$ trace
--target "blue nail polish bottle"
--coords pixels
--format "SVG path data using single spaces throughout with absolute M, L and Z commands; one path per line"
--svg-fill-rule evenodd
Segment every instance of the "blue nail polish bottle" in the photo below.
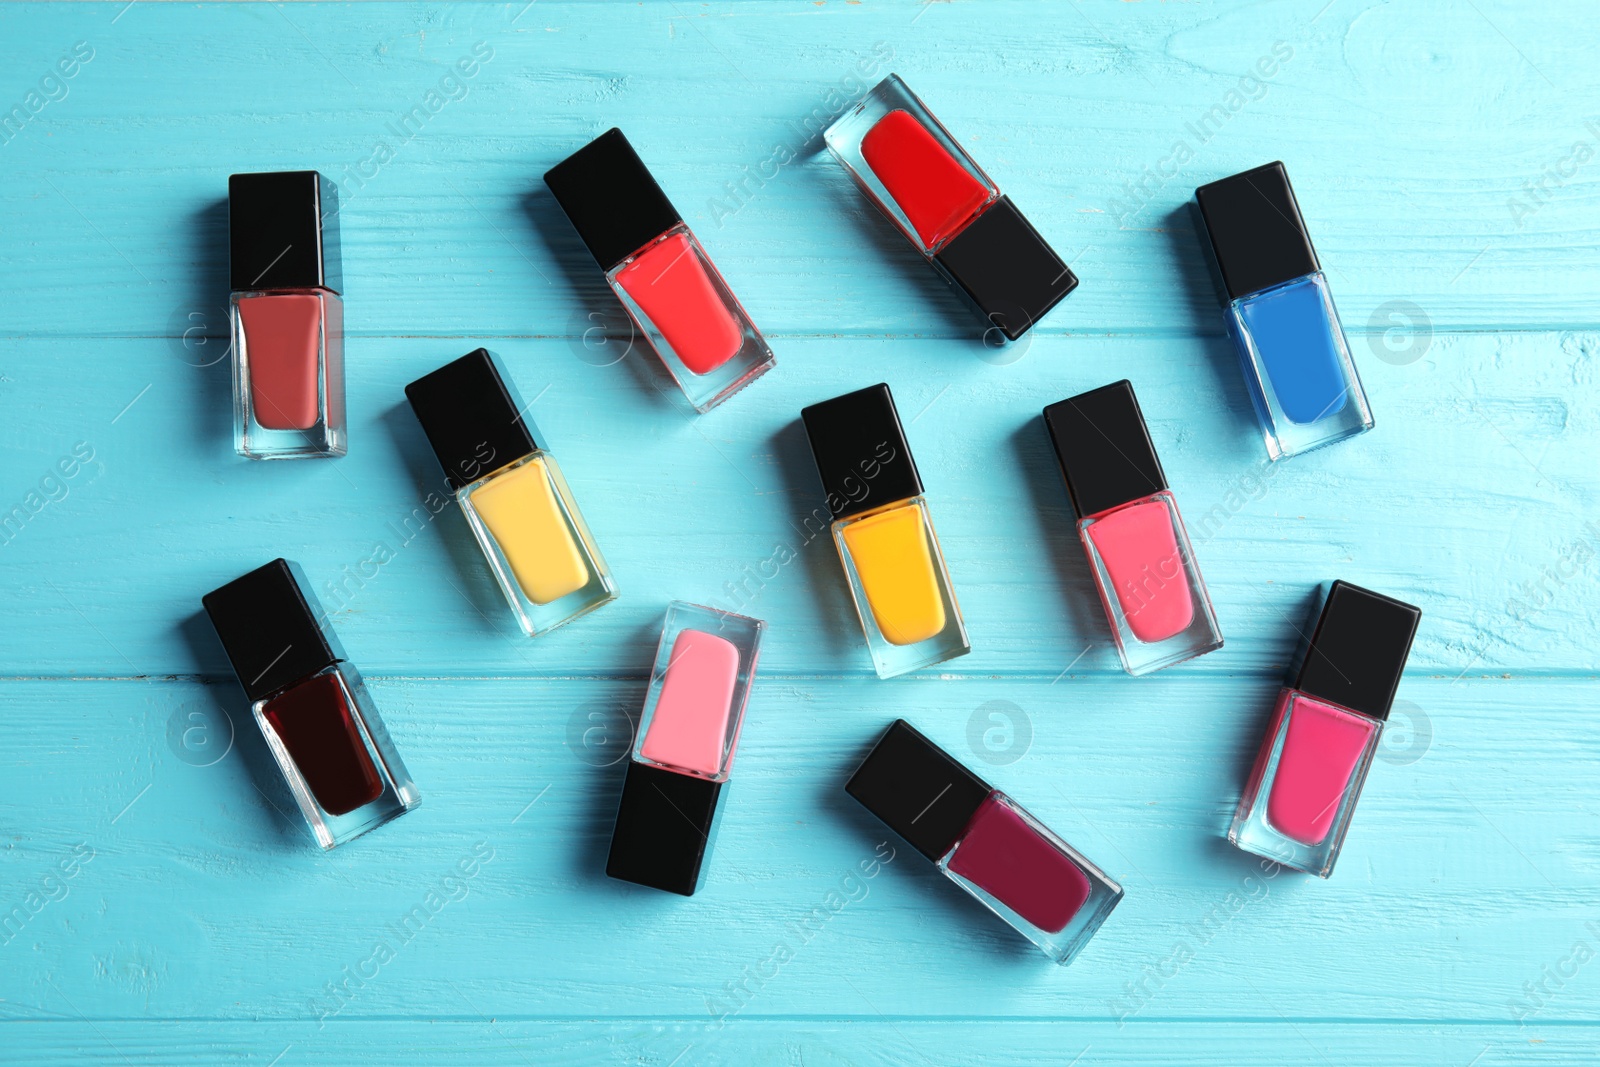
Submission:
M 1275 162 L 1197 188 L 1196 198 L 1228 298 L 1226 313 L 1229 332 L 1236 345 L 1271 460 L 1331 444 L 1371 429 L 1374 422 L 1329 291 L 1283 164 Z

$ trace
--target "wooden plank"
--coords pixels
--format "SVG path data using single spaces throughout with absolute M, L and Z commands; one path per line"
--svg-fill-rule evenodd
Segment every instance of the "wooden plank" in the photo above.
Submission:
M 1595 573 L 1600 416 L 1573 388 L 1592 374 L 1592 335 L 1441 336 L 1423 361 L 1399 368 L 1361 355 L 1378 428 L 1337 447 L 1269 466 L 1232 356 L 1218 340 L 1039 339 L 1019 364 L 995 368 L 957 341 L 790 340 L 776 370 L 718 411 L 694 419 L 653 358 L 640 352 L 603 369 L 581 361 L 565 340 L 495 341 L 559 459 L 618 580 L 622 600 L 537 642 L 520 637 L 402 395 L 403 384 L 478 342 L 370 339 L 351 345 L 351 455 L 330 463 L 251 464 L 231 454 L 226 367 L 190 368 L 157 340 L 74 341 L 95 376 L 58 374 L 53 341 L 23 341 L 1 360 L 4 476 L 0 514 L 25 512 L 0 534 L 0 603 L 14 627 L 0 652 L 4 674 L 148 675 L 226 672 L 197 602 L 203 592 L 280 553 L 302 561 L 358 664 L 371 672 L 633 676 L 645 671 L 668 599 L 708 601 L 770 620 L 764 670 L 784 674 L 863 674 L 872 670 L 836 557 L 816 510 L 824 505 L 797 414 L 803 405 L 876 380 L 893 384 L 975 647 L 950 669 L 967 674 L 1119 671 L 1039 413 L 1046 403 L 1125 375 L 1134 381 L 1191 534 L 1229 645 L 1180 671 L 1278 674 L 1294 647 L 1313 585 L 1342 576 L 1421 604 L 1426 619 L 1410 664 L 1417 673 L 1594 670 L 1600 602 L 1584 594 Z M 95 455 L 72 479 L 52 475 L 79 444 Z
M 1576 945 L 1598 945 L 1595 842 L 1572 813 L 1597 811 L 1600 792 L 1588 770 L 1600 734 L 1589 681 L 1407 680 L 1391 739 L 1375 766 L 1335 876 L 1326 882 L 1274 869 L 1227 845 L 1222 836 L 1274 693 L 1258 681 L 1157 676 L 1135 684 L 1122 679 L 761 682 L 756 688 L 706 887 L 691 901 L 609 881 L 601 874 L 626 742 L 624 720 L 642 698 L 640 682 L 375 679 L 374 696 L 425 798 L 419 810 L 325 857 L 310 844 L 231 688 L 156 682 L 11 682 L 0 695 L 8 792 L 0 901 L 33 912 L 1 949 L 0 998 L 15 1017 L 58 1017 L 67 999 L 104 1018 L 419 1018 L 461 1014 L 463 997 L 489 1016 L 785 1016 L 996 1017 L 1496 1020 L 1597 1021 L 1593 969 L 1572 958 Z M 1073 966 L 1059 970 L 907 849 L 885 841 L 885 830 L 842 793 L 842 779 L 892 717 L 906 716 L 1120 879 L 1128 896 Z M 93 853 L 70 879 L 50 875 L 75 850 Z M 28 891 L 60 897 L 30 910 Z

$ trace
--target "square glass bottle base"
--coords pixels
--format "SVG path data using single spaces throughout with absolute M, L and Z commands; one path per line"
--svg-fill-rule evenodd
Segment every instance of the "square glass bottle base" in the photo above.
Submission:
M 553 456 L 538 451 L 460 489 L 456 497 L 524 634 L 539 637 L 613 600 L 617 594 L 615 584 Z
M 1228 834 L 1228 841 L 1239 848 L 1303 872 L 1325 878 L 1330 877 L 1382 733 L 1382 722 L 1291 689 L 1283 692 Z
M 250 459 L 336 458 L 347 454 L 344 396 L 342 300 L 336 292 L 312 289 L 232 293 L 229 304 L 233 377 L 235 451 Z
M 984 804 L 958 843 L 937 863 L 942 872 L 1061 965 L 1069 963 L 1094 935 L 1124 895 L 1119 884 L 1010 798 L 996 791 Z M 1012 894 L 1015 907 L 1002 897 Z
M 832 523 L 832 532 L 878 676 L 890 678 L 967 654 L 971 648 L 924 497 L 917 497 Z
M 1316 273 L 1236 299 L 1228 306 L 1225 320 L 1239 353 L 1246 382 L 1271 460 L 1318 449 L 1372 429 L 1374 421 L 1324 276 Z
M 1079 521 L 1079 531 L 1124 669 L 1134 677 L 1147 674 L 1222 648 L 1223 638 L 1172 493 L 1165 491 L 1131 502 Z
M 251 712 L 318 845 L 326 851 L 380 826 L 420 804 L 420 796 L 386 730 L 356 669 L 343 661 L 254 704 Z M 331 737 L 350 747 L 348 752 L 328 752 L 327 743 Z M 293 752 L 298 749 L 309 765 L 304 770 Z

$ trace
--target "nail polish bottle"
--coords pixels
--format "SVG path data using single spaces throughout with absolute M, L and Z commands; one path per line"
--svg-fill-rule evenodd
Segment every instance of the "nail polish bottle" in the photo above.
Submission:
M 607 864 L 609 877 L 692 897 L 701 883 L 705 858 L 712 847 L 721 795 L 729 778 L 765 626 L 763 621 L 676 600 L 669 605 L 622 793 Z
M 878 676 L 888 678 L 969 653 L 970 646 L 923 492 L 923 486 L 905 438 L 888 385 L 879 384 L 804 408 L 802 417 L 832 517 L 831 529 Z
M 1335 307 L 1283 164 L 1277 161 L 1197 188 L 1196 198 L 1226 294 L 1228 331 L 1235 343 L 1271 460 L 1325 446 L 1371 429 L 1374 422 Z
M 298 565 L 279 558 L 203 596 L 203 605 L 251 705 L 253 717 L 320 847 L 330 849 L 398 817 L 420 803 L 420 797 L 355 666 L 348 663 L 334 631 Z
M 776 363 L 772 351 L 695 237 L 620 130 L 614 127 L 548 171 L 545 181 L 638 328 L 643 332 L 695 409 L 704 414 L 769 370 Z
M 543 446 L 544 440 L 490 352 L 480 348 L 406 385 L 405 393 L 521 629 L 529 636 L 540 636 L 616 598 L 617 592 L 609 571 L 556 462 Z
M 1223 639 L 1176 503 L 1152 443 L 1131 383 L 1123 380 L 1053 404 L 1044 410 L 1044 418 L 1076 513 L 1078 531 L 1125 670 L 1134 676 L 1149 673 L 1223 647 Z
M 990 337 L 1016 341 L 1079 283 L 1058 255 L 897 75 L 890 74 L 824 131 L 824 141 L 869 198 L 957 291 L 963 294 L 991 325 Z
M 230 175 L 229 181 L 230 315 L 233 360 L 235 447 L 240 454 L 255 459 L 338 457 L 346 453 L 340 251 L 336 185 L 314 170 Z
M 899 719 L 890 726 L 847 783 L 846 791 L 951 879 L 1060 964 L 1067 964 L 1088 942 L 1123 896 L 1118 884 L 1009 797 L 982 781 L 905 721 Z
M 1237 847 L 1293 868 L 1325 878 L 1331 874 L 1390 709 L 1422 614 L 1417 607 L 1342 581 L 1334 581 L 1326 593 L 1314 629 L 1277 703 L 1227 838 Z

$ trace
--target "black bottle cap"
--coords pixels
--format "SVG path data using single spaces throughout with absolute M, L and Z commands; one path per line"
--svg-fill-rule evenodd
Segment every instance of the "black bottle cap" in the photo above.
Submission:
M 889 386 L 882 383 L 803 408 L 801 415 L 833 519 L 867 512 L 893 502 L 921 495 L 924 488 L 905 438 Z
M 311 593 L 298 564 L 279 558 L 205 595 L 201 600 L 238 678 L 252 703 L 346 658 L 318 599 Z
M 937 861 L 959 840 L 977 809 L 994 790 L 902 719 L 894 721 L 844 787 L 847 792 L 928 859 Z
M 405 393 L 453 489 L 458 489 L 537 450 L 542 436 L 526 413 L 513 386 L 504 378 L 494 355 L 482 347 L 406 385 Z
M 234 291 L 273 289 L 325 288 L 339 293 L 342 289 L 337 186 L 315 170 L 229 175 L 230 288 Z
M 546 172 L 543 178 L 601 269 L 607 271 L 683 220 L 619 128 L 612 128 Z
M 1011 201 L 1003 195 L 933 257 L 953 282 L 1009 341 L 1018 339 L 1078 285 L 1078 279 Z
M 1326 595 L 1312 634 L 1305 647 L 1292 688 L 1381 720 L 1387 719 L 1422 614 L 1417 607 L 1342 581 L 1333 582 Z
M 1081 519 L 1169 488 L 1130 382 L 1125 379 L 1047 406 L 1043 414 L 1077 517 Z
M 699 885 L 704 861 L 715 835 L 716 817 L 723 784 L 630 760 L 623 789 L 606 868 L 609 877 L 692 897 Z
M 1196 197 L 1215 258 L 1231 301 L 1321 270 L 1283 163 L 1275 162 L 1198 187 Z

